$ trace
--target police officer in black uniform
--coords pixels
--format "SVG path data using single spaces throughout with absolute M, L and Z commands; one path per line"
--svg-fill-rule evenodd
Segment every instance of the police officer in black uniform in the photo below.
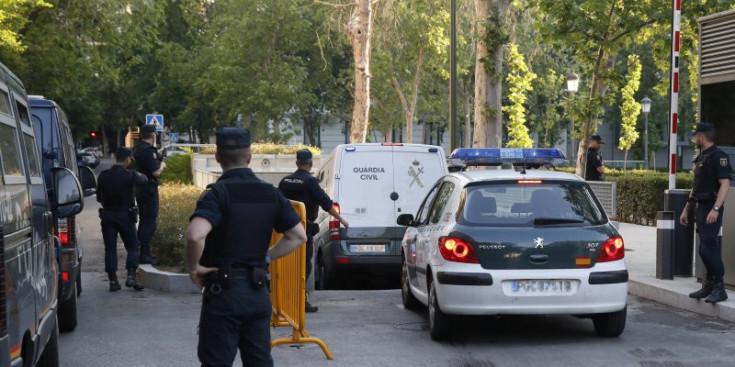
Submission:
M 126 267 L 128 274 L 125 285 L 141 291 L 145 288 L 135 279 L 139 261 L 138 242 L 135 225 L 137 218 L 134 193 L 136 185 L 147 183 L 147 177 L 137 172 L 127 169 L 133 162 L 131 150 L 125 147 L 119 147 L 116 153 L 116 162 L 111 168 L 100 173 L 98 180 L 97 200 L 103 205 L 100 211 L 101 225 L 105 250 L 105 270 L 108 274 L 110 291 L 117 291 L 121 289 L 117 276 L 117 238 L 119 233 L 124 243 L 127 253 Z
M 590 181 L 603 181 L 605 168 L 604 169 L 602 157 L 599 150 L 604 143 L 599 135 L 591 135 L 587 154 L 585 176 L 585 180 Z
M 691 298 L 700 299 L 705 298 L 706 303 L 715 303 L 725 301 L 728 297 L 724 287 L 724 274 L 725 270 L 721 255 L 721 240 L 717 238 L 721 230 L 723 217 L 723 206 L 729 190 L 732 170 L 728 155 L 717 147 L 714 143 L 715 137 L 715 129 L 711 124 L 699 123 L 695 131 L 695 142 L 700 152 L 694 162 L 694 186 L 680 219 L 681 224 L 687 225 L 690 208 L 695 207 L 695 219 L 700 240 L 699 255 L 703 262 L 706 269 L 706 277 L 703 281 L 701 289 L 690 294 Z
M 307 240 L 300 218 L 288 200 L 273 186 L 258 179 L 248 167 L 251 158 L 249 133 L 246 129 L 231 127 L 217 132 L 217 152 L 215 157 L 222 167 L 224 174 L 203 193 L 198 201 L 187 232 L 187 258 L 191 279 L 199 287 L 203 287 L 203 297 L 199 328 L 198 356 L 203 366 L 231 366 L 239 348 L 244 367 L 272 367 L 273 363 L 270 351 L 270 333 L 271 307 L 267 270 L 268 262 L 287 255 L 295 250 Z M 273 229 L 285 235 L 276 245 L 269 249 Z
M 140 127 L 141 142 L 134 147 L 133 154 L 136 163 L 135 167 L 137 171 L 145 175 L 148 179 L 146 184 L 139 185 L 136 191 L 136 198 L 140 214 L 140 221 L 137 234 L 140 245 L 140 264 L 155 264 L 158 262 L 152 256 L 150 252 L 151 240 L 157 228 L 157 220 L 159 209 L 158 179 L 166 167 L 165 162 L 162 162 L 161 156 L 154 146 L 156 139 L 156 127 L 153 125 L 144 125 Z
M 288 199 L 301 202 L 305 204 L 307 219 L 307 233 L 308 239 L 306 247 L 306 273 L 307 281 L 312 272 L 313 243 L 313 237 L 319 230 L 318 225 L 314 222 L 317 218 L 319 207 L 336 218 L 347 228 L 349 228 L 349 224 L 334 207 L 333 202 L 320 186 L 318 180 L 310 173 L 313 166 L 312 153 L 308 149 L 304 149 L 297 152 L 296 157 L 297 158 L 296 165 L 298 169 L 292 174 L 287 176 L 280 181 L 279 185 L 279 189 Z M 305 312 L 318 312 L 318 307 L 312 305 L 307 300 L 305 306 Z

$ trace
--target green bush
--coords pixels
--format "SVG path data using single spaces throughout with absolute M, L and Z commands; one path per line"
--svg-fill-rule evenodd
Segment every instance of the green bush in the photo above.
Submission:
M 294 154 L 298 151 L 304 149 L 310 150 L 314 156 L 321 155 L 321 149 L 316 147 L 299 144 L 300 145 L 279 145 L 271 143 L 254 143 L 251 147 L 251 154 Z M 216 153 L 216 147 L 208 147 L 201 150 L 200 154 L 212 154 Z
M 668 188 L 668 173 L 649 171 L 636 170 L 632 171 L 618 171 L 606 173 L 606 181 L 616 182 L 617 190 L 617 219 L 623 222 L 646 225 L 651 225 L 655 223 L 656 213 L 664 209 L 664 193 Z M 691 189 L 693 182 L 693 176 L 688 173 L 678 173 L 676 179 L 676 185 L 678 189 Z
M 160 205 L 157 230 L 152 241 L 152 249 L 154 256 L 158 258 L 163 266 L 172 268 L 176 271 L 186 272 L 186 259 L 185 255 L 186 241 L 185 236 L 189 221 L 189 216 L 193 213 L 198 199 L 202 191 L 197 186 L 178 183 L 167 183 L 159 186 Z
M 193 179 L 191 167 L 191 154 L 179 154 L 168 157 L 164 160 L 167 166 L 160 178 L 160 183 L 176 183 L 191 184 L 193 183 Z

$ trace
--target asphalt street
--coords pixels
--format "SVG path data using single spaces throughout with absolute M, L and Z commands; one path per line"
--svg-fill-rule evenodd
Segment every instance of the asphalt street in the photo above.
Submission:
M 336 358 L 328 362 L 316 345 L 276 347 L 273 352 L 275 366 L 439 366 L 462 367 L 539 366 L 637 366 L 642 367 L 735 366 L 735 325 L 631 297 L 629 301 L 628 326 L 621 338 L 603 339 L 595 335 L 591 321 L 564 316 L 542 317 L 465 318 L 457 320 L 454 341 L 438 343 L 429 339 L 425 310 L 415 312 L 402 309 L 399 290 L 314 292 L 313 298 L 321 311 L 307 316 L 307 331 L 325 341 Z M 79 216 L 85 248 L 83 281 L 84 290 L 79 300 L 79 324 L 74 332 L 62 334 L 60 341 L 60 358 L 63 366 L 88 367 L 111 366 L 197 366 L 196 349 L 200 299 L 198 295 L 165 294 L 150 290 L 139 292 L 127 289 L 114 293 L 108 292 L 106 277 L 103 271 L 103 249 L 94 197 L 89 197 L 85 211 Z M 272 337 L 290 336 L 290 329 L 273 329 Z M 119 244 L 119 257 L 124 258 L 124 248 Z

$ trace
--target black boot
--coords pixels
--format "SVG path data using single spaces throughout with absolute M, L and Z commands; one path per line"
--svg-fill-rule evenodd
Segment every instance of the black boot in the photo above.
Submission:
M 136 276 L 136 269 L 128 269 L 128 274 L 127 278 L 126 283 L 125 282 L 126 287 L 131 287 L 138 291 L 140 291 L 144 289 L 143 285 L 137 281 Z
M 714 284 L 713 290 L 709 296 L 705 300 L 706 303 L 711 303 L 713 304 L 727 300 L 728 298 L 727 294 L 724 287 L 724 282 L 720 281 Z
M 118 291 L 122 288 L 117 278 L 116 272 L 108 272 L 109 287 L 109 291 L 111 292 Z
M 690 298 L 699 299 L 705 298 L 709 296 L 712 292 L 713 290 L 714 282 L 709 280 L 703 280 L 702 286 L 700 290 L 690 293 L 689 296 Z
M 156 259 L 150 254 L 150 250 L 149 247 L 141 247 L 140 252 L 139 263 L 142 264 L 147 264 L 156 265 L 160 262 Z
M 305 302 L 305 312 L 308 313 L 314 313 L 318 312 L 319 308 L 318 307 L 313 305 L 308 302 L 308 292 L 306 296 L 307 300 Z

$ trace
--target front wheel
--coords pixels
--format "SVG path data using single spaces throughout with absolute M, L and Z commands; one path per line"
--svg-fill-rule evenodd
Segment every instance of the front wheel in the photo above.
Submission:
M 450 327 L 451 321 L 450 316 L 443 313 L 440 309 L 436 292 L 435 282 L 433 280 L 430 285 L 428 310 L 429 312 L 429 329 L 431 338 L 436 341 L 446 340 L 450 335 L 451 330 Z
M 627 316 L 627 306 L 623 310 L 609 313 L 597 314 L 593 315 L 592 318 L 593 323 L 596 333 L 601 337 L 617 337 L 621 335 L 625 329 Z
M 52 333 L 40 357 L 36 367 L 59 367 L 59 349 L 58 340 L 59 336 L 58 321 L 54 326 Z
M 76 286 L 76 282 L 70 283 L 72 288 L 69 290 L 71 297 L 66 301 L 59 304 L 58 319 L 58 324 L 60 332 L 69 332 L 74 330 L 77 325 L 77 317 L 78 313 L 77 306 L 77 299 L 78 295 Z
M 404 258 L 402 269 L 401 284 L 402 301 L 405 309 L 412 310 L 417 309 L 420 305 L 419 301 L 416 298 L 412 293 L 410 287 L 410 283 L 407 264 Z

